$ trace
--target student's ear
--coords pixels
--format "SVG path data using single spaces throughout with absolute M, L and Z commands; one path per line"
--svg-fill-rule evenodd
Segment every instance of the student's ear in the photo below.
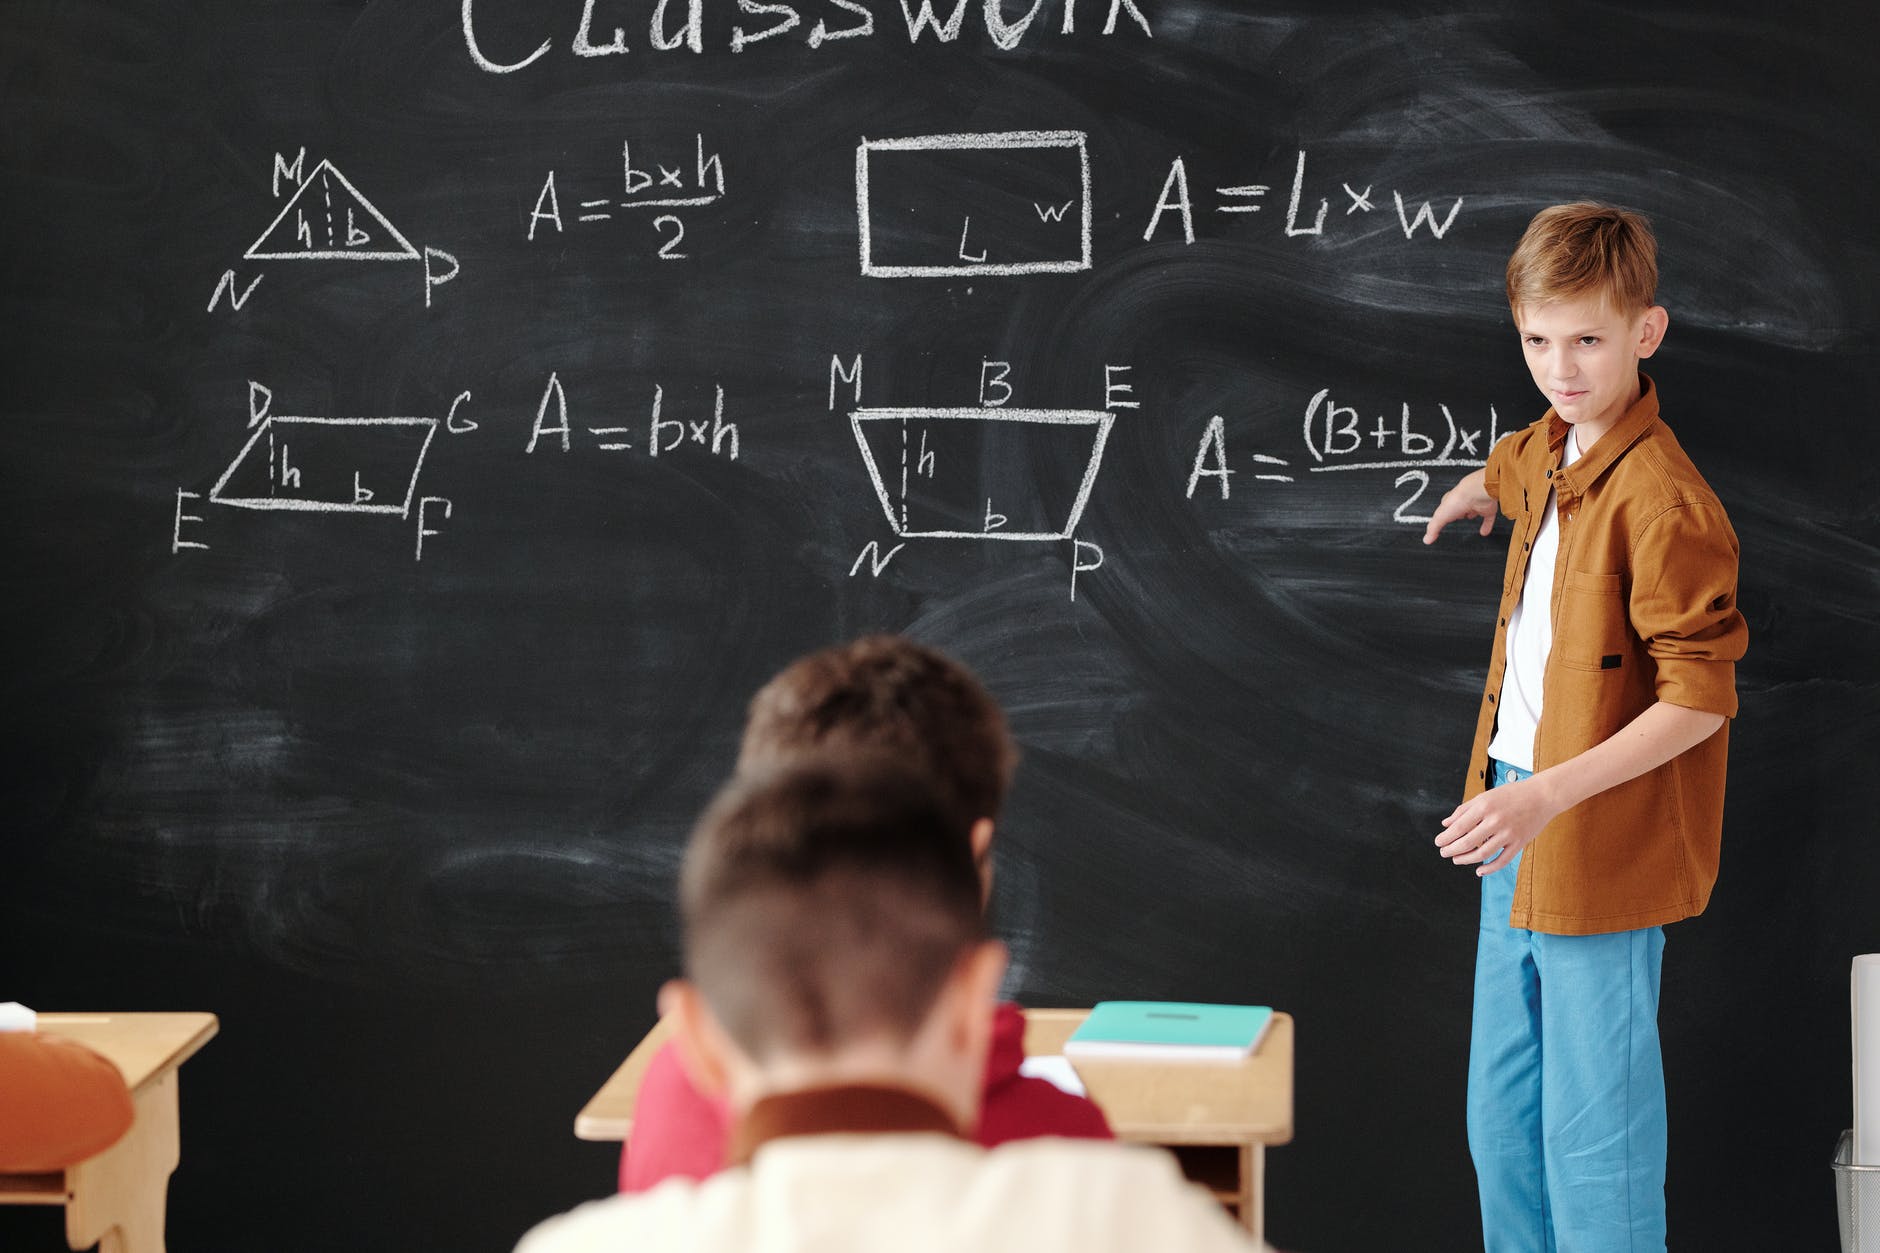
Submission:
M 696 986 L 683 979 L 672 979 L 663 984 L 658 995 L 658 1006 L 662 1017 L 671 1017 L 675 1022 L 674 1042 L 688 1076 L 697 1090 L 708 1096 L 721 1096 L 727 1093 L 735 1046 L 713 1015 Z
M 1642 360 L 1651 357 L 1662 343 L 1668 328 L 1668 312 L 1664 307 L 1655 305 L 1645 310 L 1640 324 L 1635 354 Z
M 983 863 L 990 855 L 994 831 L 994 820 L 986 816 L 975 821 L 970 832 L 971 850 L 975 863 Z
M 994 820 L 983 816 L 972 824 L 969 837 L 973 861 L 981 882 L 982 907 L 990 900 L 993 869 L 991 854 L 994 831 Z

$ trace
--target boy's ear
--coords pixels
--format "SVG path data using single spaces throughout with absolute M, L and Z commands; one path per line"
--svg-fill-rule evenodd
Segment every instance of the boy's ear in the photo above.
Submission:
M 658 995 L 658 1006 L 662 1017 L 671 1017 L 675 1023 L 674 1041 L 684 1067 L 695 1088 L 704 1095 L 718 1097 L 727 1093 L 735 1046 L 714 1016 L 696 986 L 683 979 L 673 979 L 663 984 Z
M 976 865 L 983 865 L 990 855 L 994 831 L 994 820 L 988 817 L 981 817 L 972 824 L 970 835 L 970 842 L 973 859 Z
M 1668 328 L 1668 312 L 1664 307 L 1655 305 L 1645 310 L 1640 324 L 1635 353 L 1640 360 L 1651 357 L 1662 343 Z
M 992 818 L 982 817 L 974 822 L 969 835 L 970 845 L 974 865 L 980 881 L 982 911 L 988 907 L 991 897 L 993 873 L 991 854 L 994 826 Z

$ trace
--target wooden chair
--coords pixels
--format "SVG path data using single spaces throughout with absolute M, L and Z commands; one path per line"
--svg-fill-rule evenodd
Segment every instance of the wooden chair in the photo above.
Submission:
M 168 1183 L 180 1160 L 178 1068 L 216 1033 L 219 1021 L 209 1013 L 135 1013 L 106 1015 L 40 1014 L 40 1031 L 80 1041 L 116 1064 L 130 1089 L 135 1113 L 130 1129 L 112 1147 L 59 1173 L 0 1176 L 0 1204 L 64 1205 L 68 1244 L 76 1251 L 99 1245 L 101 1253 L 164 1253 Z

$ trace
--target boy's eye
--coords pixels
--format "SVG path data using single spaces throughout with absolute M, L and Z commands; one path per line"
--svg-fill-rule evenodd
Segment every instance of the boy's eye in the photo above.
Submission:
M 1580 345 L 1590 347 L 1599 344 L 1599 337 L 1590 335 L 1580 337 Z

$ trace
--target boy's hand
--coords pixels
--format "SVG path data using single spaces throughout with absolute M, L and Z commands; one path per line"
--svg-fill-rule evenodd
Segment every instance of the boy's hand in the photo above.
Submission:
M 1428 522 L 1423 540 L 1426 545 L 1431 544 L 1449 523 L 1469 518 L 1482 518 L 1479 534 L 1485 537 L 1491 533 L 1497 511 L 1497 500 L 1486 491 L 1484 470 L 1478 469 L 1463 478 L 1442 497 Z
M 1441 824 L 1447 829 L 1435 841 L 1439 851 L 1456 864 L 1476 864 L 1478 878 L 1502 868 L 1558 814 L 1596 794 L 1657 767 L 1714 734 L 1725 722 L 1725 715 L 1659 701 L 1600 744 L 1518 782 L 1490 788 L 1456 808 Z
M 1530 778 L 1487 790 L 1459 806 L 1441 821 L 1446 830 L 1434 840 L 1440 853 L 1457 865 L 1476 865 L 1479 878 L 1510 865 L 1516 855 L 1564 808 L 1553 801 L 1548 784 Z

